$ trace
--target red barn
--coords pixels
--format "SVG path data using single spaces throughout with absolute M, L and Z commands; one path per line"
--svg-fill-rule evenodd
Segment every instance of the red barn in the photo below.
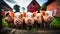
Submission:
M 5 11 L 12 11 L 13 10 L 5 1 L 1 0 L 0 0 L 1 6 L 0 4 L 0 9 L 3 9 Z
M 28 5 L 27 10 L 27 12 L 33 12 L 38 11 L 39 13 L 40 7 L 40 6 L 36 0 L 32 0 L 32 2 Z
M 54 0 L 54 2 L 53 2 L 48 5 L 47 4 L 47 9 L 45 10 L 56 10 L 56 16 L 59 16 L 60 18 L 59 14 L 60 16 L 60 0 Z

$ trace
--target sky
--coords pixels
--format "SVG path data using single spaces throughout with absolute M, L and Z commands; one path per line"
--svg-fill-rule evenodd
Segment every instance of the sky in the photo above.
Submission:
M 8 2 L 9 0 L 8 1 L 4 0 L 13 10 L 14 11 L 13 7 L 15 6 L 13 5 L 17 5 L 16 4 L 20 6 L 20 13 L 21 11 L 22 13 L 22 9 L 21 8 L 24 7 L 25 7 L 25 12 L 27 12 L 27 7 L 30 3 L 32 0 L 12 0 L 14 1 L 10 0 L 10 2 Z M 44 3 L 48 1 L 49 0 L 36 0 L 41 7 L 43 4 Z M 14 2 L 14 3 L 13 4 L 13 2 Z

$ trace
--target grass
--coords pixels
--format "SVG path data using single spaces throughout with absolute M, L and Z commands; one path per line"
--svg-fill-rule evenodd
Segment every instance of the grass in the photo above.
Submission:
M 2 19 L 2 26 L 4 27 L 8 27 L 8 24 L 5 20 L 3 16 Z
M 55 15 L 54 20 L 51 24 L 53 27 L 60 28 L 60 17 L 56 17 Z

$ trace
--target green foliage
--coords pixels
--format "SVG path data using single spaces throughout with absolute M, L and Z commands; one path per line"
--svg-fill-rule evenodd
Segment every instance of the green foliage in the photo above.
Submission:
M 37 28 L 32 28 L 31 31 L 36 32 L 37 30 Z
M 53 27 L 60 28 L 60 17 L 54 17 L 55 19 L 54 20 L 51 24 Z
M 20 6 L 18 5 L 14 5 L 15 12 L 20 12 Z
M 5 20 L 3 16 L 2 19 L 2 26 L 4 27 L 8 27 L 8 24 Z
M 23 12 L 25 9 L 23 6 L 22 8 Z
M 46 3 L 44 3 L 40 9 L 41 10 L 46 10 Z

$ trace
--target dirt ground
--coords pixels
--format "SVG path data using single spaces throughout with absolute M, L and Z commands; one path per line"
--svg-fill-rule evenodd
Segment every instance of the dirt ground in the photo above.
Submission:
M 2 28 L 4 29 L 0 30 L 0 34 L 60 34 L 60 30 L 34 30 L 36 31 L 32 30 L 23 30 L 10 28 Z

